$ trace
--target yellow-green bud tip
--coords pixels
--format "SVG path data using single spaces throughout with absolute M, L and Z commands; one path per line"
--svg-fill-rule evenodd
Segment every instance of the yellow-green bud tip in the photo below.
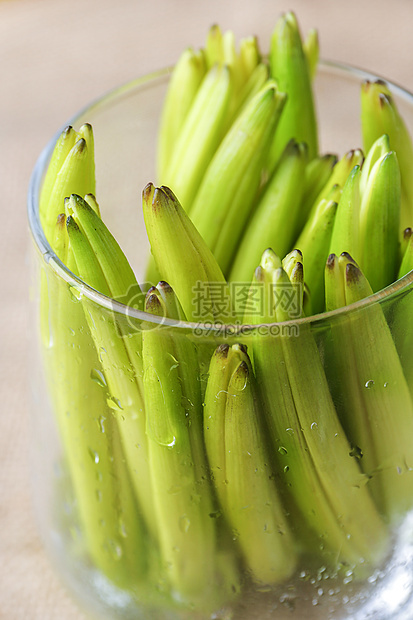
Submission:
M 337 257 L 337 256 L 333 253 L 329 255 L 327 259 L 326 264 L 327 269 L 333 270 L 335 266 Z
M 358 283 L 361 277 L 361 272 L 359 268 L 353 263 L 348 263 L 346 266 L 346 272 L 345 274 L 346 282 L 349 286 L 350 285 Z
M 157 296 L 157 295 L 153 293 L 150 289 L 146 295 L 145 300 L 145 311 L 162 317 L 164 313 L 161 302 Z
M 228 344 L 220 344 L 215 351 L 214 355 L 219 358 L 226 359 L 228 356 L 229 350 L 230 348 Z

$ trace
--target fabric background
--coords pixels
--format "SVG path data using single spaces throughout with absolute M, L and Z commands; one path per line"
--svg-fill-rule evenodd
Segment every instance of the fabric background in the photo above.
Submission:
M 319 29 L 322 57 L 350 63 L 375 72 L 413 90 L 413 2 L 409 0 L 264 0 L 152 0 L 148 2 L 133 0 L 0 0 L 0 263 L 1 285 L 0 321 L 1 342 L 0 354 L 0 618 L 10 620 L 79 620 L 85 617 L 67 593 L 50 563 L 39 540 L 31 506 L 30 467 L 28 448 L 30 439 L 27 353 L 32 330 L 28 314 L 28 248 L 30 241 L 26 219 L 26 195 L 30 174 L 39 153 L 54 132 L 78 109 L 107 90 L 140 75 L 173 63 L 185 46 L 202 46 L 209 25 L 216 22 L 224 29 L 232 28 L 238 37 L 257 33 L 265 49 L 277 16 L 284 10 L 295 9 L 304 32 L 314 25 Z

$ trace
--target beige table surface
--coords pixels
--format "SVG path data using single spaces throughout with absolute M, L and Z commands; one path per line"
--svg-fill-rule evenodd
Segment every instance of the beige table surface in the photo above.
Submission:
M 26 194 L 30 173 L 39 152 L 51 135 L 79 108 L 108 89 L 135 77 L 172 63 L 185 45 L 201 46 L 209 25 L 218 21 L 223 28 L 232 28 L 238 37 L 257 33 L 265 50 L 275 18 L 284 10 L 295 9 L 304 31 L 315 25 L 319 28 L 323 57 L 351 63 L 387 76 L 413 90 L 413 0 L 210 0 L 206 1 L 172 0 L 0 0 L 0 205 L 1 212 L 0 399 L 0 618 L 10 620 L 73 620 L 85 617 L 64 589 L 43 551 L 36 531 L 30 497 L 30 464 L 27 457 L 30 405 L 27 390 L 28 305 L 27 252 L 29 237 L 26 221 Z

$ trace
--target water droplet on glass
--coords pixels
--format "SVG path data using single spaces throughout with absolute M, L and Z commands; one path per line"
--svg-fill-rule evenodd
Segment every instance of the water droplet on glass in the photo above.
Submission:
M 98 425 L 100 432 L 105 433 L 105 428 L 104 424 L 106 420 L 106 417 L 102 415 L 98 418 Z
M 108 397 L 107 402 L 108 406 L 113 410 L 118 411 L 122 410 L 121 401 L 113 396 L 109 398 Z
M 80 301 L 81 301 L 83 294 L 77 287 L 71 286 L 69 288 L 70 294 L 70 298 L 72 302 L 77 303 Z
M 357 446 L 353 446 L 350 448 L 352 448 L 350 452 L 349 453 L 350 456 L 355 457 L 355 458 L 360 460 L 363 456 L 363 454 L 361 448 Z
M 185 515 L 184 515 L 180 517 L 179 522 L 179 526 L 180 530 L 184 533 L 187 533 L 190 527 L 191 523 L 189 518 Z
M 98 369 L 93 368 L 91 371 L 90 376 L 91 379 L 100 386 L 103 387 L 107 387 L 107 385 L 105 377 L 102 371 Z
M 181 405 L 184 410 L 184 413 L 187 418 L 189 418 L 190 413 L 190 409 L 193 409 L 194 406 L 190 399 L 185 396 L 181 396 Z M 188 419 L 188 424 L 190 424 L 190 420 Z
M 278 448 L 278 452 L 283 455 L 287 455 L 288 453 L 287 449 L 285 447 L 281 446 Z
M 374 385 L 374 380 L 371 379 L 369 380 L 365 383 L 365 387 L 368 389 L 372 388 Z
M 172 433 L 169 428 L 169 425 L 164 425 L 159 428 L 157 424 L 152 424 L 148 418 L 147 425 L 147 433 L 151 440 L 157 443 L 159 446 L 167 448 L 172 448 L 177 444 L 177 439 Z
M 221 517 L 222 513 L 220 510 L 217 510 L 210 513 L 209 514 L 210 518 L 216 519 L 220 517 Z
M 279 602 L 291 611 L 294 611 L 295 607 L 295 601 L 296 597 L 294 593 L 292 592 L 288 592 L 288 591 L 284 593 L 279 597 Z
M 122 518 L 120 518 L 119 521 L 119 533 L 123 538 L 127 538 L 127 533 L 126 526 Z
M 367 580 L 369 583 L 374 584 L 380 576 L 380 571 L 376 570 L 373 574 L 368 577 Z
M 92 450 L 93 449 L 89 449 L 89 453 L 94 463 L 97 464 L 99 463 L 99 456 L 97 452 Z
M 179 367 L 179 361 L 171 354 L 169 354 L 169 356 L 172 360 L 173 363 L 172 364 L 170 368 L 170 372 Z
M 114 540 L 110 538 L 107 542 L 112 556 L 115 560 L 120 560 L 123 554 L 123 551 L 121 546 Z

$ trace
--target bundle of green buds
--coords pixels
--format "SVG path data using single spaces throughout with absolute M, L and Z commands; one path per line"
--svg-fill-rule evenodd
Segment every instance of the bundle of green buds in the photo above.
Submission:
M 134 322 L 118 312 L 105 312 L 93 301 L 62 282 L 41 279 L 41 327 L 50 390 L 87 554 L 96 567 L 118 586 L 140 597 L 153 595 L 150 584 L 157 579 L 157 597 L 204 609 L 217 607 L 251 584 L 276 586 L 306 568 L 325 565 L 331 573 L 364 578 L 383 562 L 389 552 L 394 528 L 413 506 L 413 338 L 411 296 L 402 297 L 389 314 L 383 304 L 362 302 L 413 269 L 413 148 L 408 131 L 385 82 L 365 82 L 361 87 L 362 147 L 342 155 L 320 154 L 312 82 L 318 67 L 318 37 L 313 30 L 303 42 L 295 16 L 288 12 L 275 24 L 268 58 L 263 56 L 254 37 L 242 40 L 237 52 L 233 34 L 212 26 L 204 50 L 185 49 L 171 75 L 160 126 L 157 188 L 151 182 L 142 190 L 143 215 L 151 249 L 147 270 L 148 287 L 142 290 L 126 257 L 102 219 L 95 196 L 94 141 L 91 125 L 65 130 L 56 144 L 39 200 L 41 222 L 52 249 L 74 274 L 105 296 L 142 312 Z M 328 312 L 318 330 L 306 317 Z M 358 303 L 350 314 L 337 309 Z

